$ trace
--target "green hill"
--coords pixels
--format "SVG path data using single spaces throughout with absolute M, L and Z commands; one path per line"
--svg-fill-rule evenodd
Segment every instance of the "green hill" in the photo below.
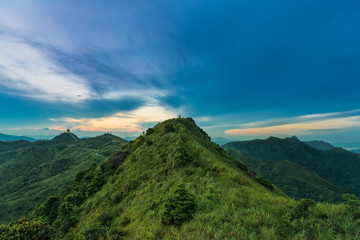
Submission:
M 341 148 L 335 148 L 324 151 L 318 150 L 294 138 L 287 138 L 283 139 L 272 137 L 265 140 L 258 140 L 228 143 L 222 146 L 226 149 L 232 148 L 255 158 L 266 161 L 275 162 L 286 160 L 293 162 L 320 176 L 333 184 L 338 186 L 346 191 L 360 195 L 360 155 L 347 151 Z
M 232 148 L 225 148 L 234 158 L 242 161 L 259 174 L 270 180 L 275 185 L 281 189 L 287 195 L 296 199 L 307 198 L 322 202 L 339 202 L 343 199 L 341 197 L 346 191 L 316 174 L 301 166 L 293 162 L 285 160 L 274 162 L 256 159 Z
M 67 143 L 74 143 L 80 140 L 77 136 L 69 131 L 62 133 L 49 141 L 55 144 L 62 143 L 62 144 Z
M 78 172 L 89 168 L 92 164 L 102 162 L 109 154 L 109 150 L 112 151 L 120 148 L 126 141 L 118 137 L 104 135 L 97 137 L 84 140 L 79 140 L 76 135 L 69 133 L 64 133 L 49 141 L 39 141 L 31 143 L 24 141 L 20 141 L 8 143 L 0 143 L 0 222 L 6 222 L 11 219 L 15 219 L 29 213 L 36 205 L 41 203 L 53 193 L 72 182 L 75 176 Z
M 310 200 L 293 201 L 263 178 L 254 173 L 239 161 L 234 159 L 225 151 L 216 144 L 212 143 L 206 133 L 196 126 L 194 120 L 181 118 L 168 120 L 150 129 L 143 135 L 123 146 L 121 150 L 113 153 L 108 159 L 96 166 L 77 174 L 75 183 L 47 200 L 43 206 L 36 211 L 37 217 L 41 216 L 48 220 L 51 227 L 44 227 L 43 236 L 56 236 L 56 239 L 272 239 L 356 239 L 360 238 L 359 217 L 349 210 L 350 205 L 318 204 Z M 9 236 L 11 230 L 18 231 L 24 227 L 23 221 L 32 226 L 37 223 L 26 219 L 2 227 L 4 236 Z

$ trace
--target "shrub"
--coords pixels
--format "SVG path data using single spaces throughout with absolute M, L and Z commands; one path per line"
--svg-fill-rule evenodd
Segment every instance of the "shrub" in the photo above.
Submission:
M 116 151 L 112 153 L 111 154 L 109 158 L 109 163 L 116 169 L 125 161 L 130 154 L 130 152 L 128 151 Z
M 0 239 L 23 239 L 44 240 L 49 240 L 53 238 L 54 233 L 52 228 L 47 224 L 39 220 L 24 218 L 13 222 L 6 225 L 0 225 Z
M 58 209 L 60 204 L 60 200 L 59 196 L 55 194 L 50 197 L 43 206 L 41 210 L 40 209 L 40 214 L 46 217 L 50 223 L 51 224 L 56 220 L 58 213 Z
M 152 128 L 148 128 L 146 132 L 146 136 L 148 136 L 155 132 L 156 131 Z
M 175 130 L 173 126 L 172 127 L 171 123 L 167 123 L 165 126 L 165 133 L 168 133 L 176 131 Z
M 104 212 L 103 212 L 98 216 L 97 221 L 98 221 L 100 225 L 107 227 L 109 227 L 110 226 L 112 221 L 113 221 L 114 217 L 110 212 L 106 211 Z
M 93 224 L 84 229 L 81 233 L 81 235 L 85 237 L 85 239 L 90 240 L 98 240 L 106 237 L 106 228 L 97 223 Z
M 196 204 L 193 195 L 185 190 L 184 184 L 180 184 L 170 191 L 166 197 L 164 202 L 162 215 L 161 220 L 164 225 L 181 225 L 185 221 L 192 219 L 196 209 Z
M 357 198 L 355 194 L 343 194 L 342 197 L 345 203 L 350 207 L 360 207 L 360 200 L 358 199 Z
M 358 199 L 357 199 L 356 195 L 352 194 L 343 194 L 342 197 L 349 210 L 349 211 L 353 218 L 353 220 L 356 220 L 360 218 L 360 200 Z
M 273 186 L 268 180 L 261 176 L 260 176 L 256 178 L 256 181 L 260 183 L 262 185 L 269 189 L 269 190 L 274 191 L 274 187 Z
M 122 192 L 117 192 L 112 198 L 112 203 L 117 204 L 121 202 L 124 197 Z
M 116 240 L 125 239 L 126 235 L 126 232 L 123 231 L 119 229 L 112 229 L 112 231 L 111 229 L 109 233 L 108 236 L 109 234 L 109 239 L 114 240 Z
M 316 206 L 316 201 L 309 199 L 302 199 L 298 201 L 296 205 L 293 209 L 291 213 L 292 218 L 295 218 L 308 217 L 309 213 L 309 208 L 314 206 L 315 204 Z

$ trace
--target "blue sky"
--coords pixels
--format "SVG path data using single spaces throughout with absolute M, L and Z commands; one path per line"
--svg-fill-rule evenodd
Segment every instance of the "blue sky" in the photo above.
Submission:
M 80 1 L 0 0 L 0 98 L 1 104 L 0 131 L 10 134 L 39 136 L 52 135 L 66 128 L 71 128 L 81 136 L 90 136 L 109 131 L 115 132 L 123 136 L 134 136 L 158 122 L 178 115 L 191 116 L 212 136 L 240 140 L 267 137 L 271 135 L 282 137 L 296 135 L 302 140 L 320 139 L 350 147 L 360 147 L 360 99 L 359 95 L 360 79 L 360 3 L 356 1 L 335 1 L 237 0 L 217 1 L 213 0 L 171 1 L 160 0 Z

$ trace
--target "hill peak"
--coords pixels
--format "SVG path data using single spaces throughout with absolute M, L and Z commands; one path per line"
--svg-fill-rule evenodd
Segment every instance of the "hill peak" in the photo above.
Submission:
M 208 139 L 210 140 L 210 138 L 206 132 L 202 129 L 196 125 L 195 121 L 191 118 L 190 117 L 186 118 L 184 118 L 178 117 L 180 118 L 175 118 L 167 120 L 158 124 L 153 128 L 149 128 L 145 133 L 146 135 L 150 135 L 154 133 L 154 132 L 159 133 L 173 132 L 177 132 L 185 130 L 189 130 L 188 134 Z
M 289 138 L 295 140 L 299 141 L 299 138 L 297 136 L 293 136 Z
M 68 130 L 55 137 L 51 140 L 51 142 L 64 143 L 74 142 L 79 141 L 79 138 L 73 133 Z

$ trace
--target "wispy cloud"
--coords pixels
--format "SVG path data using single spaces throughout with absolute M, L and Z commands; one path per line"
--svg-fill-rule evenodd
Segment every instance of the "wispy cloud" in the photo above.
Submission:
M 132 97 L 136 97 L 147 102 L 170 93 L 160 86 L 165 83 L 164 79 L 174 66 L 169 59 L 168 47 L 160 48 L 169 42 L 165 34 L 158 30 L 149 32 L 147 28 L 168 28 L 165 20 L 161 26 L 157 25 L 141 24 L 142 28 L 131 13 L 115 14 L 122 17 L 114 19 L 92 15 L 90 9 L 88 14 L 83 11 L 82 7 L 86 8 L 92 5 L 84 3 L 77 5 L 73 12 L 51 9 L 50 5 L 31 0 L 23 4 L 10 3 L 4 4 L 0 10 L 0 90 L 2 94 L 9 94 L 49 102 L 81 103 L 90 100 L 120 100 Z M 119 27 L 115 30 L 97 26 L 98 32 L 93 32 L 88 27 L 87 17 L 95 20 L 96 24 L 108 24 L 115 20 Z M 126 26 L 119 25 L 127 21 Z M 106 7 L 100 10 L 106 11 Z M 78 15 L 75 11 L 81 11 Z
M 225 131 L 226 134 L 231 135 L 263 136 L 267 136 L 271 135 L 278 136 L 301 135 L 305 135 L 312 134 L 313 131 L 320 130 L 331 130 L 355 128 L 360 128 L 360 116 L 357 115 L 360 111 L 358 110 L 351 111 L 328 113 L 305 115 L 292 118 L 280 119 L 257 122 L 253 123 L 243 124 L 238 128 L 229 129 Z M 348 116 L 349 114 L 354 116 Z
M 76 102 L 96 97 L 93 91 L 89 88 L 85 79 L 73 74 L 60 66 L 55 62 L 47 57 L 39 48 L 35 48 L 22 40 L 11 37 L 0 35 L 0 84 L 5 87 L 13 93 L 21 96 L 51 101 Z

